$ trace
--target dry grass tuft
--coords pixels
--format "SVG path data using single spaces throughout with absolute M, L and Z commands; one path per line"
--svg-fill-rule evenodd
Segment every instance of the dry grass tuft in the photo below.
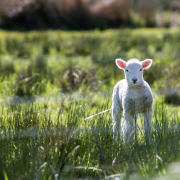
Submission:
M 63 92 L 70 92 L 76 90 L 81 90 L 79 89 L 83 90 L 81 91 L 89 89 L 95 91 L 97 90 L 98 84 L 97 75 L 95 73 L 94 69 L 86 70 L 85 70 L 74 68 L 71 66 L 69 66 L 63 77 L 59 80 L 59 84 Z

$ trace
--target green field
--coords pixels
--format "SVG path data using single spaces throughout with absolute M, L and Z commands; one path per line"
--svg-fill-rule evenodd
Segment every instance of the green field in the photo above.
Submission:
M 111 179 L 117 177 L 121 179 L 160 179 L 174 179 L 180 178 L 174 168 L 179 167 L 180 155 L 180 82 L 180 48 L 179 44 L 180 36 L 180 29 L 123 29 L 119 30 L 68 32 L 64 31 L 26 32 L 12 32 L 0 31 L 0 101 L 1 105 L 0 112 L 0 179 L 10 180 L 17 179 Z M 134 58 L 141 60 L 148 58 L 153 59 L 152 67 L 144 73 L 144 78 L 151 86 L 154 98 L 153 133 L 153 141 L 151 145 L 146 140 L 143 128 L 143 118 L 138 119 L 137 141 L 132 144 L 127 144 L 122 141 L 114 142 L 112 132 L 111 99 L 113 87 L 120 80 L 124 78 L 124 73 L 115 66 L 115 58 L 129 59 Z

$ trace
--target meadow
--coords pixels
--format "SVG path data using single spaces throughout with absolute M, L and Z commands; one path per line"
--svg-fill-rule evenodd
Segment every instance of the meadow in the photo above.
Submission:
M 0 179 L 71 179 L 161 179 L 178 179 L 180 156 L 180 83 L 180 49 L 179 45 L 180 35 L 179 29 L 129 29 L 98 31 L 100 30 L 86 31 L 34 31 L 28 32 L 0 31 L 0 104 Z M 111 97 L 114 84 L 124 78 L 124 73 L 115 66 L 115 58 L 129 59 L 134 58 L 141 60 L 148 58 L 153 59 L 152 67 L 144 73 L 144 78 L 151 86 L 154 98 L 153 131 L 153 140 L 151 145 L 147 142 L 144 134 L 142 117 L 138 120 L 137 139 L 133 144 L 126 144 L 121 140 L 117 142 L 113 140 L 112 129 L 111 104 Z

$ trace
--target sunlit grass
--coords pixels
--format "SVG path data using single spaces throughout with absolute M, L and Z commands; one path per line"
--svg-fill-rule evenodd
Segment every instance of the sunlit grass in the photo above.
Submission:
M 59 178 L 76 178 L 88 177 L 101 178 L 116 174 L 129 178 L 134 172 L 139 179 L 145 179 L 149 178 L 153 175 L 157 174 L 161 175 L 166 173 L 166 165 L 171 162 L 179 160 L 179 139 L 180 135 L 179 128 L 180 119 L 176 111 L 169 112 L 165 109 L 164 105 L 159 103 L 154 105 L 153 128 L 153 139 L 152 144 L 146 143 L 144 132 L 142 126 L 142 119 L 138 120 L 137 141 L 132 144 L 125 144 L 122 139 L 118 142 L 114 142 L 112 132 L 112 125 L 111 110 L 105 112 L 101 114 L 94 115 L 111 107 L 111 96 L 100 94 L 100 99 L 97 95 L 91 94 L 87 95 L 77 94 L 73 96 L 60 96 L 61 101 L 55 102 L 50 98 L 40 103 L 27 102 L 2 106 L 1 113 L 1 138 L 0 142 L 1 146 L 1 166 L 6 173 L 9 179 L 30 179 L 37 176 L 41 179 L 53 178 L 57 174 Z

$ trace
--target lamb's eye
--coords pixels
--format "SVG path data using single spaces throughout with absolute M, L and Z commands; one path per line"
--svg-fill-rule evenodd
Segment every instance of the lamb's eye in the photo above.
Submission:
M 142 69 L 139 70 L 142 71 Z
M 128 69 L 126 69 L 126 72 L 128 72 Z

